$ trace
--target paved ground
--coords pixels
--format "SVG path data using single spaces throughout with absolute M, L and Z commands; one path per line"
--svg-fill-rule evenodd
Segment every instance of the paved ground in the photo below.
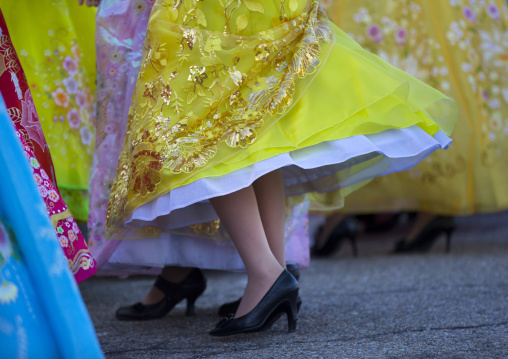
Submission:
M 452 254 L 444 255 L 444 240 L 437 244 L 430 253 L 423 255 L 391 256 L 386 254 L 399 234 L 393 233 L 362 238 L 359 244 L 360 257 L 352 259 L 350 248 L 346 245 L 334 258 L 313 260 L 311 267 L 302 273 L 301 292 L 304 301 L 296 334 L 288 334 L 285 320 L 281 319 L 268 332 L 236 336 L 223 339 L 210 337 L 207 333 L 216 320 L 215 312 L 220 303 L 238 298 L 245 283 L 243 275 L 207 271 L 209 286 L 205 293 L 197 302 L 197 317 L 184 317 L 184 307 L 181 303 L 165 319 L 149 322 L 119 322 L 114 319 L 114 311 L 118 306 L 138 301 L 152 284 L 152 278 L 95 278 L 85 281 L 80 286 L 106 357 L 112 358 L 508 358 L 508 211 L 500 214 L 459 219 L 459 228 L 452 242 Z

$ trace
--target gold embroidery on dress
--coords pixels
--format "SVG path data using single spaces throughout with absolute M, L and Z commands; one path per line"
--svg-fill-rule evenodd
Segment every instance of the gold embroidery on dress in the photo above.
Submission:
M 148 28 L 143 59 L 129 115 L 126 137 L 112 190 L 107 212 L 106 227 L 110 230 L 115 226 L 111 223 L 123 217 L 128 203 L 157 191 L 165 173 L 169 174 L 192 173 L 213 163 L 220 147 L 240 150 L 254 143 L 264 129 L 267 120 L 283 114 L 293 105 L 297 80 L 315 73 L 321 62 L 321 44 L 332 42 L 333 32 L 328 20 L 317 0 L 281 2 L 279 25 L 247 36 L 238 35 L 248 27 L 248 17 L 244 16 L 246 11 L 264 13 L 262 1 L 253 0 L 245 1 L 233 0 L 225 1 L 223 6 L 225 19 L 224 32 L 206 30 L 207 21 L 196 0 L 160 0 L 155 4 Z M 291 17 L 298 5 L 308 3 L 303 11 Z M 155 31 L 159 26 L 164 26 L 164 33 Z
M 140 228 L 136 227 L 131 227 L 134 228 L 143 236 L 146 236 L 159 237 L 159 236 L 162 231 L 163 230 L 159 228 L 154 226 L 148 226 L 148 225 Z
M 220 226 L 220 221 L 219 219 L 208 222 L 191 225 L 190 228 L 197 234 L 204 234 L 208 236 L 212 236 L 218 233 Z
M 68 258 L 68 264 L 73 274 L 77 273 L 81 267 L 84 270 L 88 270 L 92 266 L 94 262 L 92 257 L 88 249 L 81 249 L 81 250 L 77 252 L 72 260 Z

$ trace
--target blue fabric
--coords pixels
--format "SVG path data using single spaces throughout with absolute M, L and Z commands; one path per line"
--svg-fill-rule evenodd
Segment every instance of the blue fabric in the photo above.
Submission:
M 0 97 L 0 177 L 2 181 L 0 188 L 0 354 L 1 358 L 104 358 L 91 321 L 74 279 L 69 269 L 40 196 L 27 161 L 10 119 L 7 114 L 3 100 Z

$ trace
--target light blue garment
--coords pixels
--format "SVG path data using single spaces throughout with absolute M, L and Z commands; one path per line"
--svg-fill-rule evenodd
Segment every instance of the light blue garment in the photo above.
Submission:
M 33 177 L 29 165 L 11 121 L 7 114 L 4 103 L 0 96 L 0 177 L 2 181 L 0 188 L 0 358 L 104 358 L 101 350 L 90 318 L 77 286 L 67 264 Z

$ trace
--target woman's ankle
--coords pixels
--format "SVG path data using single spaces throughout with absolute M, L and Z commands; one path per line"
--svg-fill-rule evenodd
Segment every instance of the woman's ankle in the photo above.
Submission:
M 165 298 L 165 294 L 160 290 L 154 286 L 152 286 L 150 290 L 145 297 L 141 302 L 141 303 L 145 305 L 149 305 L 154 304 L 159 302 Z

